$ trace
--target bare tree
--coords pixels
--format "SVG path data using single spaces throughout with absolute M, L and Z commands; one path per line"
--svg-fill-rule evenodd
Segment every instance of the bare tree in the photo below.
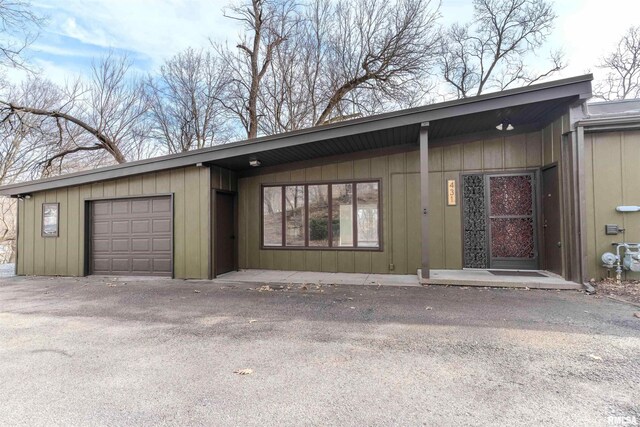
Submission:
M 16 236 L 16 199 L 12 198 L 4 197 L 0 199 L 0 264 L 15 262 Z
M 262 112 L 259 129 L 263 134 L 273 134 L 312 126 L 320 108 L 320 88 L 323 68 L 327 67 L 327 55 L 325 47 L 328 39 L 328 24 L 332 11 L 331 2 L 327 0 L 319 0 L 306 6 L 296 18 L 297 24 L 290 33 L 274 50 L 269 68 L 259 92 L 260 111 Z
M 147 151 L 139 148 L 148 144 L 148 129 L 143 117 L 147 112 L 147 103 L 142 82 L 127 75 L 132 63 L 125 57 L 117 58 L 112 53 L 92 65 L 92 80 L 85 84 L 78 81 L 66 88 L 64 100 L 55 105 L 43 106 L 28 103 L 24 104 L 10 100 L 0 100 L 0 115 L 6 120 L 12 117 L 23 117 L 25 114 L 49 119 L 47 123 L 54 123 L 58 131 L 58 137 L 54 152 L 46 157 L 42 164 L 46 170 L 52 167 L 55 162 L 61 162 L 66 158 L 81 152 L 96 152 L 107 153 L 115 162 L 122 163 Z
M 11 183 L 24 178 L 38 178 L 41 172 L 40 159 L 45 158 L 50 150 L 50 142 L 55 141 L 59 133 L 55 123 L 38 116 L 23 112 L 8 112 L 5 108 L 0 121 L 0 184 Z M 3 95 L 17 103 L 31 105 L 37 109 L 43 109 L 64 108 L 64 102 L 65 94 L 61 89 L 51 82 L 38 77 L 29 77 L 18 85 L 6 85 Z
M 599 67 L 606 72 L 605 78 L 597 82 L 594 89 L 594 95 L 599 98 L 606 100 L 624 99 L 631 98 L 640 98 L 640 26 L 630 27 L 620 40 L 616 49 L 603 59 Z
M 189 48 L 170 59 L 161 66 L 159 75 L 147 79 L 147 92 L 150 99 L 150 108 L 153 124 L 154 136 L 172 153 L 207 147 L 226 140 L 224 110 L 220 102 L 226 83 L 225 71 L 220 68 L 218 61 L 210 52 L 198 51 Z
M 248 138 L 255 138 L 258 134 L 259 121 L 258 116 L 258 101 L 261 82 L 267 72 L 273 56 L 274 49 L 285 40 L 297 23 L 296 5 L 293 0 L 251 0 L 241 5 L 228 7 L 225 11 L 225 16 L 231 19 L 239 21 L 243 26 L 247 34 L 240 39 L 236 46 L 236 50 L 229 49 L 226 45 L 214 44 L 215 49 L 222 59 L 230 76 L 228 91 L 223 101 L 226 108 L 239 118 Z
M 24 50 L 35 41 L 39 34 L 41 27 L 44 23 L 44 19 L 33 12 L 30 1 L 18 0 L 0 0 L 0 36 L 0 65 L 26 68 L 24 54 Z
M 551 52 L 550 57 L 551 65 L 544 71 L 530 69 L 525 64 L 525 59 L 528 54 L 535 54 L 544 44 L 551 32 L 556 15 L 553 11 L 551 3 L 545 0 L 474 0 L 474 16 L 473 23 L 452 25 L 448 30 L 444 39 L 443 52 L 440 61 L 440 66 L 443 77 L 459 98 L 480 94 L 491 89 L 503 90 L 514 84 L 530 85 L 564 68 L 561 52 Z
M 39 166 L 40 160 L 48 152 L 48 142 L 56 133 L 55 126 L 39 117 L 24 113 L 17 113 L 4 116 L 0 122 L 0 185 L 12 183 L 21 180 L 40 177 L 42 170 Z M 17 85 L 5 85 L 3 92 L 10 98 L 43 108 L 47 108 L 58 103 L 62 96 L 61 91 L 52 83 L 36 77 L 28 76 L 26 80 Z M 0 263 L 11 262 L 14 257 L 16 233 L 15 211 L 16 205 L 15 199 L 7 198 L 0 198 Z
M 259 89 L 259 110 L 264 114 L 260 121 L 260 130 L 265 133 L 277 133 L 383 111 L 397 105 L 402 105 L 423 87 L 432 67 L 440 46 L 437 22 L 439 5 L 433 5 L 427 0 L 400 0 L 394 3 L 377 0 L 336 1 L 320 0 L 306 5 L 297 17 L 296 24 L 284 39 L 273 50 L 271 62 Z
M 326 123 L 336 111 L 340 111 L 345 102 L 354 102 L 357 97 L 350 100 L 346 97 L 355 90 L 376 91 L 395 99 L 401 94 L 407 83 L 415 80 L 429 71 L 433 60 L 438 53 L 439 35 L 436 22 L 439 15 L 438 6 L 433 6 L 429 0 L 399 0 L 394 3 L 382 0 L 359 0 L 352 2 L 337 2 L 332 21 L 334 26 L 330 30 L 327 85 L 327 97 L 322 110 L 315 121 L 316 125 Z

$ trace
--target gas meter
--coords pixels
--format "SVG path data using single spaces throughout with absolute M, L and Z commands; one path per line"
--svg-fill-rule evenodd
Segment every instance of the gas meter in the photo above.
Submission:
M 619 285 L 621 281 L 621 276 L 623 269 L 629 271 L 636 272 L 640 272 L 640 243 L 613 243 L 612 245 L 616 247 L 616 253 L 607 252 L 602 255 L 601 259 L 605 268 L 611 269 L 615 267 L 616 271 L 616 281 Z M 623 250 L 624 254 L 620 255 Z
M 636 247 L 634 252 L 628 248 L 625 252 L 623 260 L 623 265 L 624 269 L 629 270 L 635 272 L 640 272 L 640 248 Z

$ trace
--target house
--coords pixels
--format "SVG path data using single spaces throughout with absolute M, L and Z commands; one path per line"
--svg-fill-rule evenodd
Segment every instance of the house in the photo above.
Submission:
M 18 198 L 17 275 L 149 275 L 206 279 L 237 269 L 269 269 L 315 271 L 414 274 L 419 270 L 426 279 L 431 269 L 490 269 L 547 270 L 579 283 L 600 272 L 597 260 L 606 243 L 600 236 L 605 222 L 617 222 L 630 231 L 640 216 L 619 219 L 611 210 L 619 202 L 631 203 L 638 179 L 638 133 L 622 138 L 615 121 L 589 117 L 585 104 L 591 95 L 591 74 L 552 82 L 315 127 L 307 129 L 45 179 L 0 187 L 0 194 Z M 602 175 L 615 187 L 616 194 L 594 181 Z M 621 179 L 621 160 L 632 180 Z M 610 149 L 600 147 L 599 139 L 604 138 Z
M 581 161 L 584 165 L 584 196 L 582 208 L 586 214 L 585 225 L 586 251 L 587 255 L 586 278 L 599 278 L 607 274 L 602 267 L 601 255 L 606 252 L 616 252 L 612 244 L 617 242 L 640 243 L 640 212 L 621 213 L 615 209 L 619 206 L 640 206 L 640 99 L 616 101 L 588 103 L 588 115 L 577 123 L 578 128 L 584 130 L 584 146 Z M 640 273 L 626 272 L 628 279 L 640 279 Z

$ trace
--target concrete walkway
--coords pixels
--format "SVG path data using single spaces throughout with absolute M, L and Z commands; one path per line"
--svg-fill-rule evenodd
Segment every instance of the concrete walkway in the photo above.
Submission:
M 275 270 L 248 269 L 227 273 L 219 276 L 213 281 L 226 282 L 256 283 L 274 285 L 303 284 L 377 285 L 384 286 L 407 286 L 436 285 L 492 287 L 541 289 L 581 290 L 583 285 L 565 280 L 561 277 L 548 272 L 541 271 L 539 276 L 535 277 L 518 275 L 518 271 L 513 271 L 514 275 L 495 275 L 486 270 L 431 270 L 431 278 L 422 281 L 418 278 L 420 273 L 413 275 L 376 274 L 356 273 L 341 273 Z
M 295 284 L 330 284 L 353 285 L 410 286 L 421 286 L 418 279 L 417 275 L 404 275 L 353 273 L 341 273 L 293 271 L 249 269 L 226 273 L 217 277 L 214 281 L 225 282 L 242 282 L 280 285 Z

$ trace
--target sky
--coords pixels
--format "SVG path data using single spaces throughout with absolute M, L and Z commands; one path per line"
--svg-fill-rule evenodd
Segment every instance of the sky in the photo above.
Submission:
M 29 52 L 30 60 L 51 80 L 61 83 L 78 75 L 88 75 L 92 59 L 104 55 L 111 49 L 118 53 L 126 53 L 133 60 L 135 69 L 144 73 L 152 73 L 168 58 L 188 47 L 208 47 L 210 40 L 235 42 L 240 30 L 237 23 L 223 16 L 223 9 L 229 0 L 32 0 L 36 12 L 47 17 L 48 21 L 40 37 L 31 47 Z M 640 23 L 640 0 L 557 0 L 554 7 L 558 17 L 554 31 L 545 50 L 540 52 L 542 61 L 550 49 L 563 49 L 568 66 L 556 78 L 567 77 L 591 72 L 598 73 L 596 66 L 602 56 L 613 49 L 627 28 Z M 468 21 L 472 16 L 471 0 L 442 0 L 441 12 L 443 24 Z M 11 79 L 21 79 L 22 73 L 15 71 L 10 74 Z

